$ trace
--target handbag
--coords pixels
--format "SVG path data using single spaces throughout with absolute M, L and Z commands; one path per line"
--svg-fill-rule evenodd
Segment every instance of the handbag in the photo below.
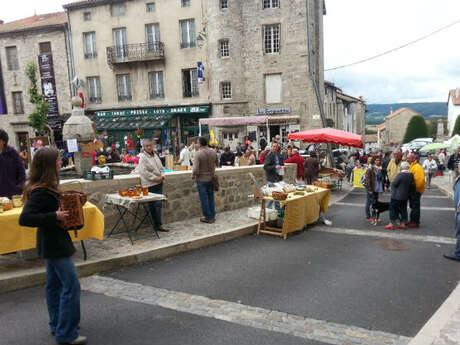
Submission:
M 74 230 L 75 237 L 79 237 L 78 236 L 77 230 L 81 230 L 84 226 L 84 219 L 83 206 L 86 202 L 87 198 L 86 194 L 78 191 L 64 191 L 59 193 L 59 208 L 64 211 L 68 211 L 69 214 L 64 221 L 58 222 L 58 226 L 62 229 L 67 231 Z
M 219 181 L 217 176 L 215 175 L 213 175 L 211 183 L 212 181 L 214 191 L 219 191 Z

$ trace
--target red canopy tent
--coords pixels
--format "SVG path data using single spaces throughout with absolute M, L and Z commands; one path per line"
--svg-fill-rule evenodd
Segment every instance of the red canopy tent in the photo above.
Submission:
M 351 146 L 361 148 L 363 148 L 363 139 L 362 135 L 357 134 L 340 130 L 329 128 L 323 128 L 319 129 L 316 129 L 293 133 L 289 134 L 287 138 L 289 140 L 300 140 L 304 142 L 317 143 L 321 143 L 338 144 L 344 146 Z

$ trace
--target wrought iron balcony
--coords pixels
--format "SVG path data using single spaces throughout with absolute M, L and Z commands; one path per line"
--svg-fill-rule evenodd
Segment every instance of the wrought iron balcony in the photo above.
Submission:
M 107 47 L 107 60 L 109 65 L 113 66 L 117 64 L 122 64 L 132 62 L 146 61 L 163 60 L 164 58 L 164 46 L 163 42 L 152 42 L 148 43 L 141 43 Z

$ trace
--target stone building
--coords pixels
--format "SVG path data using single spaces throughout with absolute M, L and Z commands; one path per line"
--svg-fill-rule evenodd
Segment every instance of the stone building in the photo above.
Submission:
M 297 0 L 172 0 L 94 0 L 73 2 L 63 6 L 69 17 L 74 74 L 84 82 L 81 90 L 85 94 L 87 112 L 95 114 L 98 130 L 107 130 L 108 137 L 120 142 L 128 134 L 139 128 L 144 129 L 144 135 L 156 137 L 171 147 L 199 134 L 198 119 L 209 117 L 235 117 L 266 116 L 268 124 L 250 126 L 252 124 L 215 126 L 214 130 L 220 143 L 233 145 L 245 135 L 252 134 L 256 141 L 260 134 L 273 137 L 278 134 L 284 137 L 291 131 L 322 126 L 319 108 L 314 86 L 315 81 L 320 97 L 324 96 L 323 75 L 323 26 L 322 17 L 325 13 L 324 0 L 301 1 Z M 307 29 L 310 25 L 311 49 L 309 54 L 307 42 Z M 311 62 L 313 79 L 308 72 Z
M 325 91 L 324 106 L 326 118 L 329 126 L 338 129 L 359 134 L 364 134 L 365 126 L 366 103 L 362 97 L 357 98 L 346 94 L 332 83 L 325 80 Z
M 449 91 L 448 99 L 447 103 L 448 111 L 448 135 L 452 135 L 452 134 L 455 124 L 457 118 L 460 114 L 460 89 L 456 88 Z
M 26 65 L 32 61 L 38 66 L 38 89 L 41 89 L 50 105 L 49 122 L 54 131 L 56 141 L 61 141 L 62 122 L 70 112 L 70 88 L 67 37 L 67 20 L 65 12 L 60 12 L 33 16 L 0 25 L 0 115 L 0 128 L 6 129 L 10 138 L 10 144 L 20 150 L 28 149 L 30 144 L 29 138 L 34 136 L 33 130 L 29 125 L 27 114 L 33 110 L 33 106 L 29 101 L 28 90 L 31 84 L 25 74 Z
M 403 139 L 409 122 L 413 116 L 422 116 L 412 109 L 407 107 L 396 110 L 387 116 L 384 123 L 378 126 L 378 145 L 380 149 L 391 146 L 398 146 L 403 144 Z

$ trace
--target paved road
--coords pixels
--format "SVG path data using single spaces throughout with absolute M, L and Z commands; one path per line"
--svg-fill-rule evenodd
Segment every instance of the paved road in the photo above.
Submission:
M 367 344 L 407 344 L 451 292 L 460 278 L 459 264 L 442 259 L 442 253 L 453 247 L 452 202 L 435 189 L 427 192 L 422 201 L 422 225 L 421 229 L 391 232 L 366 224 L 363 211 L 364 195 L 362 191 L 354 191 L 337 205 L 332 207 L 329 213 L 334 229 L 316 226 L 292 236 L 286 241 L 268 236 L 251 236 L 213 247 L 187 253 L 164 260 L 137 266 L 82 280 L 84 291 L 82 301 L 83 316 L 81 333 L 89 336 L 92 344 Z M 0 344 L 53 344 L 53 340 L 47 333 L 43 286 L 0 296 Z M 382 216 L 385 223 L 388 219 L 387 213 Z

